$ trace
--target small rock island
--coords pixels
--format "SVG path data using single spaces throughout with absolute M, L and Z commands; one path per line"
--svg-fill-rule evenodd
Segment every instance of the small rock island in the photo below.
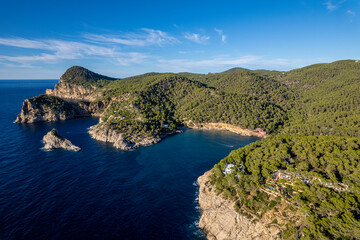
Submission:
M 81 151 L 81 148 L 74 145 L 67 139 L 66 139 L 59 134 L 55 128 L 54 128 L 46 134 L 43 138 L 44 145 L 44 149 L 47 150 L 62 149 L 74 151 Z

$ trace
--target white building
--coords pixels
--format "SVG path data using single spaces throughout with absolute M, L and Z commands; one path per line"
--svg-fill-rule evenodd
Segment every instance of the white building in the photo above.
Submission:
M 224 175 L 231 174 L 234 170 L 234 164 L 226 164 L 225 168 L 223 169 L 223 173 Z

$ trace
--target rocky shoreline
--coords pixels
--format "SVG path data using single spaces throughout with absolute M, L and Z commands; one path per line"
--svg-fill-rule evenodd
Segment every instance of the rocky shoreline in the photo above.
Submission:
M 280 239 L 279 235 L 280 231 L 276 226 L 272 226 L 262 222 L 263 221 L 254 221 L 235 211 L 234 206 L 234 202 L 224 199 L 222 196 L 215 193 L 215 188 L 208 183 L 211 170 L 199 177 L 197 181 L 199 186 L 199 204 L 202 211 L 199 223 L 199 227 L 206 233 L 207 239 L 212 240 L 226 240 L 230 239 L 235 240 L 243 240 L 252 239 L 263 240 Z
M 80 112 L 79 109 L 74 108 L 72 104 L 65 101 L 61 99 L 58 99 L 54 97 L 49 97 L 46 95 L 40 95 L 40 96 L 25 100 L 22 107 L 21 111 L 18 115 L 14 123 L 31 123 L 43 121 L 55 121 L 71 119 L 75 118 L 89 115 L 84 112 Z
M 66 82 L 63 78 L 66 72 L 60 79 L 53 89 L 47 89 L 45 94 L 25 100 L 21 111 L 16 118 L 15 123 L 32 123 L 42 121 L 54 121 L 65 120 L 83 117 L 94 116 L 102 117 L 104 112 L 112 104 L 112 99 L 106 99 L 98 100 L 103 90 L 94 86 L 84 86 Z M 93 138 L 100 141 L 113 143 L 114 147 L 123 150 L 132 150 L 140 146 L 146 146 L 157 143 L 167 136 L 177 133 L 182 132 L 182 130 L 178 130 L 166 133 L 160 136 L 140 136 L 140 134 L 133 133 L 129 136 L 124 136 L 121 129 L 117 129 L 110 124 L 106 125 L 101 123 L 101 118 L 99 124 L 91 127 L 89 133 Z M 201 123 L 185 122 L 186 128 L 216 130 L 227 130 L 245 136 L 255 136 L 261 138 L 268 136 L 262 129 L 248 130 L 250 129 L 243 129 L 234 125 L 222 123 Z M 120 97 L 120 101 L 129 100 L 129 94 Z
M 100 123 L 96 125 L 91 127 L 90 128 L 89 133 L 93 139 L 104 142 L 112 143 L 115 148 L 120 149 L 126 151 L 133 150 L 141 146 L 148 146 L 159 142 L 168 136 L 183 132 L 180 130 L 172 131 L 162 135 L 153 137 L 153 136 L 144 137 L 140 137 L 136 135 L 133 135 L 129 137 L 125 137 L 121 131 L 105 124 Z

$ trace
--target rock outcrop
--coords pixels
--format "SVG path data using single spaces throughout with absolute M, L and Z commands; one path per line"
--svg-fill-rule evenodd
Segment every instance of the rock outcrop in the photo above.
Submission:
M 94 139 L 105 142 L 113 143 L 114 147 L 118 149 L 125 150 L 132 150 L 140 146 L 146 146 L 160 142 L 161 138 L 159 136 L 155 137 L 139 137 L 135 135 L 128 137 L 124 136 L 124 135 L 120 130 L 115 128 L 110 125 L 100 123 L 96 125 L 91 127 L 90 128 L 89 133 Z
M 47 95 L 55 96 L 66 99 L 79 100 L 89 101 L 93 101 L 101 95 L 101 93 L 96 91 L 97 89 L 98 88 L 92 86 L 84 87 L 86 86 L 77 85 L 65 82 L 61 77 L 59 81 L 55 86 L 54 89 L 47 89 L 46 92 Z
M 118 129 L 109 125 L 102 122 L 94 126 L 90 127 L 89 133 L 91 137 L 99 141 L 112 143 L 115 148 L 123 150 L 132 150 L 137 148 L 141 146 L 148 146 L 159 142 L 166 137 L 172 135 L 183 132 L 182 130 L 170 131 L 162 135 L 153 137 L 154 136 L 139 136 L 135 134 L 130 136 L 126 136 Z
M 64 149 L 67 150 L 75 151 L 79 151 L 82 149 L 74 145 L 68 140 L 61 136 L 56 130 L 57 129 L 52 129 L 51 131 L 46 134 L 43 138 L 44 146 L 44 150 Z
M 16 118 L 15 123 L 30 123 L 42 121 L 54 121 L 70 119 L 86 116 L 90 116 L 90 112 L 87 111 L 75 104 L 71 103 L 65 101 L 60 98 L 51 96 L 41 95 L 33 98 L 27 99 L 23 102 L 22 110 Z
M 110 100 L 106 100 L 90 102 L 84 101 L 66 101 L 59 97 L 47 95 L 41 95 L 36 97 L 27 99 L 23 102 L 22 110 L 18 115 L 14 123 L 30 123 L 42 121 L 54 121 L 71 119 L 90 116 L 100 116 L 105 108 L 110 102 Z
M 240 215 L 234 208 L 234 202 L 224 199 L 222 196 L 215 193 L 215 187 L 212 187 L 208 181 L 211 171 L 209 171 L 197 179 L 200 188 L 199 191 L 199 204 L 202 211 L 199 223 L 199 228 L 203 229 L 207 236 L 207 239 L 212 240 L 243 240 L 252 239 L 263 240 L 280 239 L 279 235 L 280 231 L 277 227 L 270 224 L 263 223 L 262 221 L 254 221 L 246 216 Z
M 106 107 L 108 107 L 111 102 L 112 101 L 108 99 L 104 99 L 100 101 L 95 101 L 91 102 L 81 101 L 73 102 L 77 107 L 78 108 L 80 109 L 84 116 L 90 116 L 88 115 L 100 117 L 103 113 Z
M 223 123 L 187 123 L 190 129 L 191 128 L 197 129 L 216 130 L 226 130 L 240 135 L 247 136 L 253 136 L 261 138 L 264 138 L 268 136 L 265 131 L 259 128 L 255 129 L 256 130 L 244 129 L 234 125 Z

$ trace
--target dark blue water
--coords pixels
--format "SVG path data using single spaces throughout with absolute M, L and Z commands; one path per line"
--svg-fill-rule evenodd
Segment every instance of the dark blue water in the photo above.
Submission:
M 97 123 L 97 118 L 86 118 L 52 123 L 18 124 L 13 123 L 22 105 L 24 99 L 44 93 L 46 88 L 53 88 L 56 81 L 17 81 L 0 81 L 0 239 L 204 239 L 203 233 L 196 228 L 200 213 L 196 201 L 198 188 L 195 183 L 196 179 L 232 150 L 258 139 L 251 137 L 244 137 L 226 132 L 213 131 L 188 130 L 183 133 L 168 138 L 156 145 L 140 148 L 129 153 L 114 149 L 111 145 L 95 141 L 87 133 L 87 128 Z M 76 145 L 82 148 L 82 152 L 74 152 L 59 150 L 49 152 L 41 150 L 43 145 L 40 139 L 54 127 Z

